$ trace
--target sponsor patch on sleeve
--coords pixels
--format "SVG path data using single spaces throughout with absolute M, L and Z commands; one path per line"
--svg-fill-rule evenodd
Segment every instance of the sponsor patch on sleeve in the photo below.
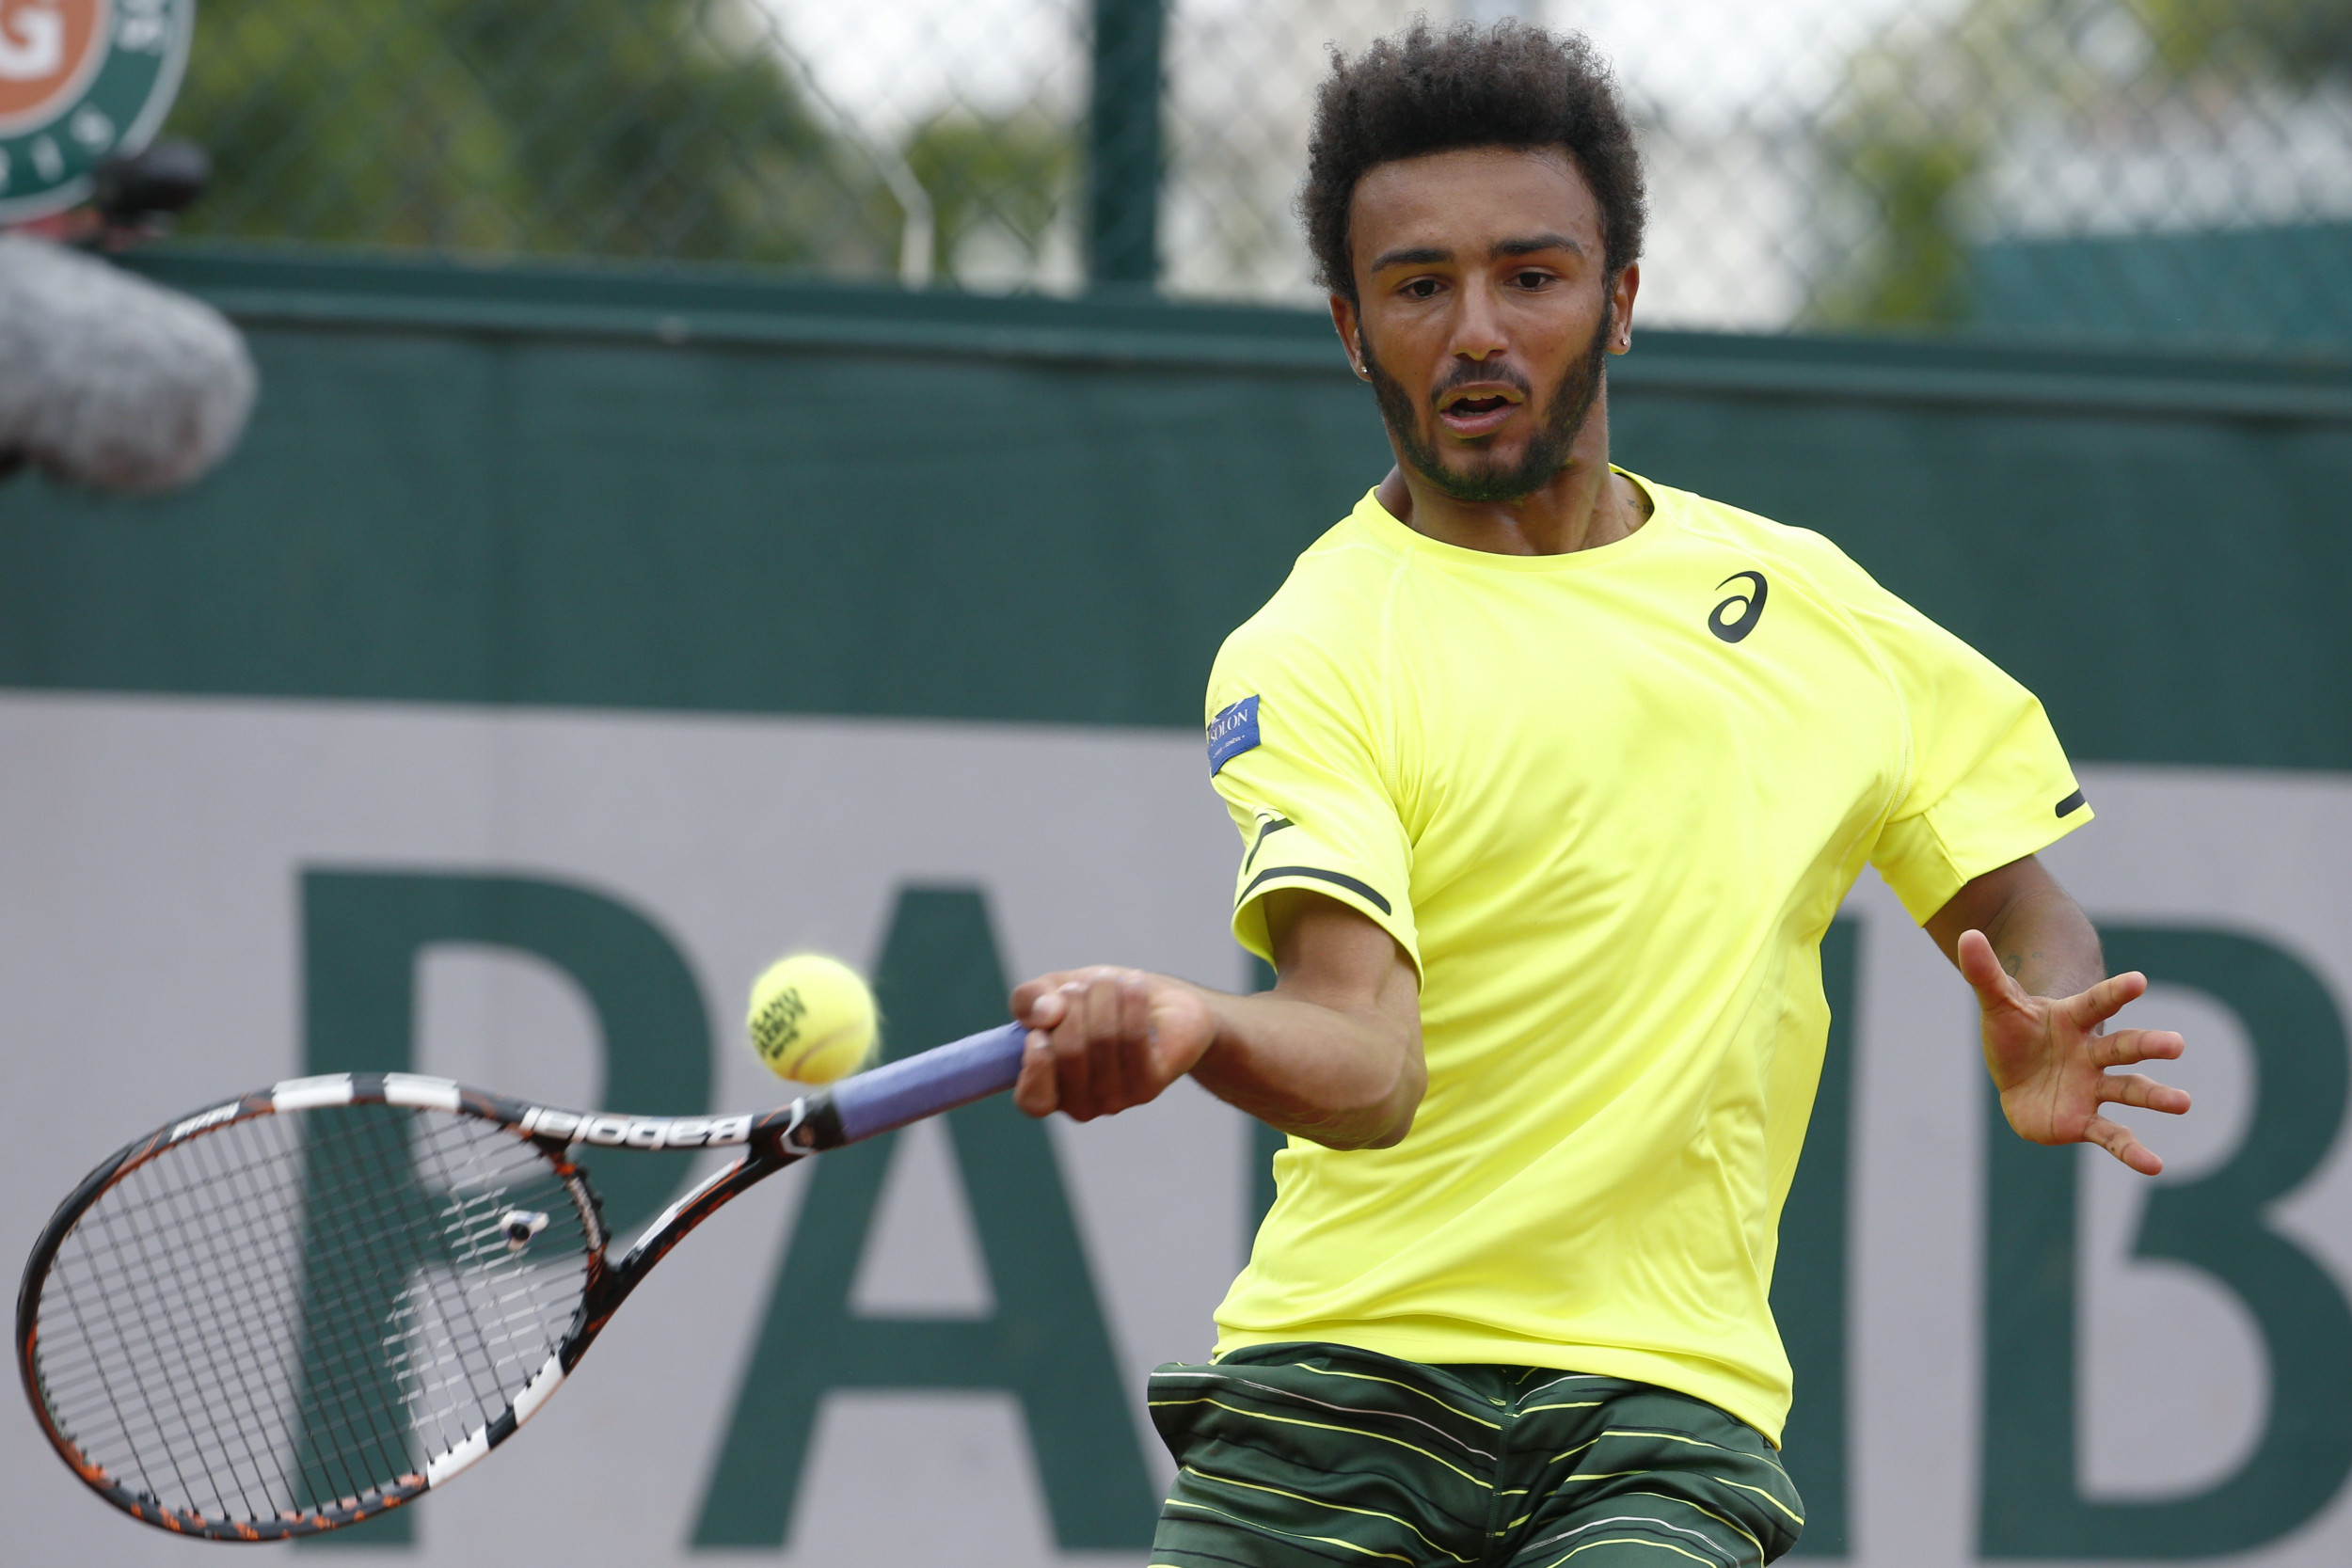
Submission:
M 1232 759 L 1257 747 L 1261 742 L 1259 717 L 1260 696 L 1253 694 L 1230 705 L 1216 715 L 1207 729 L 1208 752 L 1213 777 Z

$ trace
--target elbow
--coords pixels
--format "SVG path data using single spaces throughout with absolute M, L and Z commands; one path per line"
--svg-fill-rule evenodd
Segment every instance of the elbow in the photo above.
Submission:
M 1327 1128 L 1307 1132 L 1311 1140 L 1334 1150 L 1384 1149 L 1400 1145 L 1410 1132 L 1426 1088 L 1426 1071 L 1417 1038 L 1399 1062 L 1399 1069 L 1387 1093 L 1375 1102 L 1335 1118 Z
M 1368 1148 L 1389 1148 L 1402 1143 L 1410 1132 L 1426 1089 L 1426 1072 L 1417 1038 L 1408 1053 L 1399 1082 L 1382 1109 L 1384 1114 L 1376 1130 L 1358 1147 Z
M 1359 1143 L 1347 1146 L 1354 1148 L 1381 1149 L 1392 1148 L 1402 1143 L 1410 1132 L 1418 1107 L 1418 1098 L 1413 1102 L 1405 1106 L 1400 1115 L 1393 1117 L 1386 1129 Z

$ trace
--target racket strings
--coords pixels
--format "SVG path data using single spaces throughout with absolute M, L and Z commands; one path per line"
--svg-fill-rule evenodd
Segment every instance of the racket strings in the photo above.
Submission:
M 284 1398 L 257 1400 L 255 1379 L 271 1380 L 285 1366 L 291 1338 L 301 1322 L 299 1244 L 290 1245 L 302 1214 L 270 1180 L 294 1156 L 288 1126 L 272 1119 L 254 1122 L 233 1164 L 222 1157 L 233 1141 L 221 1135 L 183 1145 L 170 1180 L 157 1165 L 142 1168 L 84 1219 L 55 1265 L 42 1307 L 63 1297 L 87 1334 L 87 1300 L 100 1304 L 110 1337 L 87 1336 L 75 1382 L 55 1370 L 76 1360 L 44 1327 L 42 1357 L 53 1405 L 64 1417 L 82 1385 L 96 1381 L 116 1411 L 127 1398 L 141 1418 L 124 1423 L 110 1452 L 101 1432 L 75 1432 L 89 1456 L 137 1489 L 203 1513 L 226 1512 L 232 1493 L 241 1512 L 253 1516 L 256 1491 L 265 1497 L 287 1492 L 280 1456 L 265 1437 L 283 1428 Z M 209 1268 L 240 1286 L 246 1310 L 188 1310 L 162 1294 Z M 188 1381 L 209 1391 L 214 1408 L 192 1414 L 181 1390 Z M 185 1472 L 190 1462 L 200 1465 L 215 1507 L 206 1507 Z M 192 1203 L 190 1189 L 210 1181 L 225 1203 Z M 154 1484 L 157 1457 L 179 1485 L 169 1493 Z M 255 1259 L 275 1269 L 275 1282 L 264 1288 L 255 1275 Z M 251 1221 L 273 1218 L 276 1234 L 254 1234 Z
M 86 1456 L 135 1493 L 206 1519 L 270 1518 L 355 1500 L 414 1475 L 496 1418 L 559 1345 L 585 1287 L 587 1237 L 573 1189 L 536 1148 L 493 1123 L 435 1112 L 366 1105 L 249 1118 L 174 1146 L 102 1194 L 67 1234 L 41 1289 L 36 1364 L 54 1420 Z M 516 1208 L 547 1213 L 548 1227 L 518 1251 L 508 1243 L 503 1220 Z
M 110 1406 L 120 1413 L 126 1401 L 138 1415 L 121 1428 L 128 1451 L 160 1454 L 182 1496 L 200 1496 L 186 1470 L 200 1465 L 208 1488 L 218 1497 L 234 1486 L 234 1465 L 253 1459 L 248 1446 L 224 1442 L 216 1451 L 169 1441 L 169 1434 L 204 1424 L 188 1404 L 188 1380 L 172 1370 L 201 1370 L 195 1382 L 228 1392 L 230 1369 L 250 1359 L 259 1347 L 239 1321 L 183 1311 L 166 1294 L 175 1275 L 204 1250 L 223 1255 L 218 1219 L 188 1205 L 178 1188 L 158 1185 L 148 1168 L 134 1173 L 125 1183 L 138 1201 L 104 1205 L 84 1219 L 98 1222 L 101 1245 L 85 1252 L 89 1288 L 64 1292 L 87 1336 L 93 1325 L 85 1303 L 95 1303 L 109 1335 L 86 1338 L 88 1347 L 111 1342 L 126 1350 L 128 1378 L 109 1377 L 94 1357 L 59 1354 L 44 1344 L 42 1361 L 55 1403 L 94 1381 L 106 1391 Z M 120 1477 L 124 1454 L 90 1454 Z M 250 1375 L 239 1373 L 234 1381 L 249 1405 L 253 1392 Z M 130 1269 L 123 1265 L 143 1257 L 159 1267 Z M 191 1159 L 204 1147 L 201 1141 L 183 1147 Z M 72 1368 L 79 1376 L 69 1381 L 59 1369 Z M 251 1426 L 249 1420 L 230 1429 L 231 1435 Z M 142 1489 L 164 1497 L 151 1481 Z
M 235 1418 L 217 1461 L 245 1499 L 252 1496 L 241 1475 L 260 1479 L 272 1465 L 275 1457 L 253 1448 L 252 1433 L 267 1429 L 282 1413 L 282 1402 L 272 1398 L 261 1370 L 278 1347 L 256 1340 L 252 1323 L 234 1320 L 216 1322 L 174 1316 L 175 1333 L 198 1335 L 209 1381 L 231 1408 Z M 231 1262 L 230 1274 L 238 1290 L 251 1301 L 285 1300 L 286 1291 L 268 1289 L 253 1270 L 254 1248 L 221 1245 L 231 1240 L 223 1230 L 220 1213 L 208 1212 L 191 1202 L 188 1193 L 175 1191 L 155 1208 Z M 225 1148 L 207 1148 L 208 1139 L 190 1146 L 190 1153 L 209 1167 L 213 1181 L 228 1183 L 233 1196 L 241 1183 L 250 1193 L 250 1170 L 224 1164 Z M 224 1491 L 224 1484 L 209 1465 L 207 1480 L 216 1493 Z
M 311 1159 L 305 1199 L 304 1342 L 301 1349 L 294 1497 L 301 1506 L 350 1501 L 422 1465 L 409 1436 L 399 1376 L 406 1353 L 399 1306 L 416 1266 L 433 1260 L 409 1197 L 416 1189 L 407 1126 L 379 1116 L 356 1124 L 335 1143 L 332 1163 Z
M 287 1390 L 271 1383 L 266 1369 L 282 1363 L 286 1337 L 257 1338 L 257 1326 L 263 1323 L 286 1323 L 299 1306 L 296 1273 L 285 1264 L 298 1242 L 298 1217 L 282 1212 L 277 1247 L 234 1246 L 219 1249 L 229 1263 L 227 1273 L 245 1298 L 260 1308 L 274 1308 L 278 1315 L 226 1323 L 220 1327 L 230 1365 L 235 1369 L 236 1450 L 222 1457 L 252 1477 L 254 1489 L 266 1497 L 268 1478 L 283 1479 L 274 1452 L 254 1447 L 256 1434 L 279 1428 L 292 1409 Z M 230 1164 L 230 1147 L 221 1140 L 200 1139 L 193 1151 L 205 1160 L 212 1178 L 242 1209 L 264 1212 L 268 1195 L 249 1166 Z M 291 1137 L 291 1129 L 276 1129 L 281 1140 Z M 240 1497 L 249 1505 L 254 1494 L 246 1492 Z
M 520 1268 L 498 1221 L 516 1195 L 507 1182 L 485 1186 L 470 1149 L 456 1152 L 438 1143 L 419 1148 L 416 1175 L 443 1198 L 436 1213 L 378 1214 L 380 1227 L 400 1226 L 410 1243 L 433 1252 L 431 1271 L 410 1275 L 388 1321 L 386 1361 L 401 1389 L 410 1429 L 425 1441 L 425 1452 L 446 1451 L 485 1422 L 476 1416 L 486 1405 L 493 1417 L 503 1404 L 487 1404 L 534 1372 L 553 1347 L 535 1302 L 540 1287 L 537 1270 Z M 401 1175 L 378 1150 L 379 1194 Z

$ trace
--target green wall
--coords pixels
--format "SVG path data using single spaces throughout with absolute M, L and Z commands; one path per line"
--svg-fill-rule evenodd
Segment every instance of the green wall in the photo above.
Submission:
M 1387 467 L 1375 415 L 1314 312 L 906 294 L 740 279 L 326 262 L 186 251 L 148 258 L 148 270 L 222 303 L 245 324 L 263 372 L 263 398 L 242 450 L 196 490 L 163 500 L 100 499 L 24 480 L 0 492 L 0 686 L 1190 724 L 1216 642 L 1277 584 L 1289 559 Z M 2082 759 L 2352 767 L 2352 729 L 2339 717 L 2352 645 L 2335 586 L 2352 578 L 2352 361 L 2234 361 L 1652 333 L 1613 372 L 1619 459 L 1649 475 L 1830 533 L 1874 572 L 2040 689 Z
M 1315 313 L 858 292 L 730 278 L 397 266 L 182 252 L 143 263 L 238 315 L 261 361 L 264 397 L 242 450 L 196 490 L 162 500 L 99 499 L 28 479 L 0 491 L 0 687 L 1192 726 L 1216 642 L 1270 593 L 1294 555 L 1388 467 L 1375 414 Z M 2352 361 L 2196 359 L 1963 346 L 1643 333 L 1612 376 L 1619 459 L 1651 476 L 1829 533 L 1881 578 L 2042 691 L 2077 759 L 2352 768 L 2352 634 L 2336 602 L 2352 575 Z M 1842 1029 L 1783 1245 L 1794 1260 L 1776 1297 L 1810 1402 L 1790 1428 L 1790 1460 L 1815 1507 L 1806 1556 L 1847 1550 L 1844 1315 L 1850 1048 Z M 2103 1514 L 2042 1497 L 2027 1521 L 1986 1513 L 1988 1551 L 2032 1558 L 2045 1513 L 2084 1557 L 2111 1536 L 2146 1557 L 2249 1545 L 2280 1512 Z M 2028 1196 L 1992 1254 L 2046 1261 L 2073 1245 L 2071 1192 L 2031 1150 L 1994 1173 Z M 2064 1370 L 1988 1399 L 1990 1431 L 2058 1432 L 2033 1398 L 2073 1386 Z M 783 1523 L 709 1502 L 698 1540 L 765 1539 Z M 2048 1290 L 1989 1323 L 2049 1336 L 2073 1307 Z M 2324 1500 L 2340 1482 L 2349 1449 L 2278 1471 Z M 1826 956 L 1841 1019 L 1855 983 L 1854 932 L 1841 926 Z M 842 1282 L 787 1271 L 783 1281 L 817 1301 Z M 2056 1437 L 2029 1453 L 2053 1477 L 2066 1461 Z M 974 997 L 1002 990 L 992 948 Z M 2341 1029 L 2311 1047 L 2342 1069 Z M 2279 1323 L 2337 1325 L 2316 1307 Z

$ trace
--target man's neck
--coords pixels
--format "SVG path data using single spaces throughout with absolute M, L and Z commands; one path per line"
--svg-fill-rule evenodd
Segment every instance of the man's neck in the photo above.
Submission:
M 1637 531 L 1649 518 L 1650 501 L 1640 486 L 1609 469 L 1606 416 L 1597 405 L 1571 450 L 1570 462 L 1536 491 L 1510 501 L 1465 501 L 1442 493 L 1401 461 L 1379 485 L 1375 498 L 1391 515 L 1424 536 L 1460 547 L 1504 555 L 1561 555 L 1616 543 Z

